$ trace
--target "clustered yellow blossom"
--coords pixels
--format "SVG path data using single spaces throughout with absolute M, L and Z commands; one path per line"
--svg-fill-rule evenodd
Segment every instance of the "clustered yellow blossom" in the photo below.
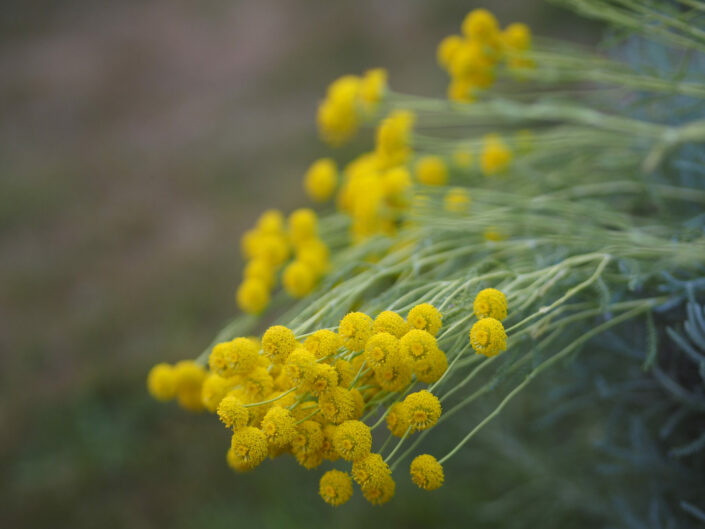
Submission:
M 518 71 L 533 67 L 533 62 L 527 54 L 531 46 L 531 31 L 525 24 L 514 23 L 501 30 L 495 16 L 486 9 L 479 8 L 470 12 L 463 21 L 461 28 L 461 35 L 451 35 L 444 38 L 437 48 L 437 61 L 447 72 L 451 79 L 448 89 L 448 97 L 452 100 L 462 102 L 471 102 L 475 100 L 479 92 L 489 88 L 495 81 L 499 69 L 503 66 L 512 71 Z
M 286 223 L 281 212 L 274 210 L 265 211 L 260 217 L 254 229 L 248 231 L 243 235 L 241 243 L 242 253 L 247 261 L 243 273 L 243 279 L 236 292 L 236 300 L 240 309 L 247 313 L 256 314 L 260 313 L 267 307 L 281 270 L 281 281 L 285 290 L 291 297 L 300 298 L 310 293 L 329 266 L 329 249 L 318 235 L 318 217 L 312 209 L 303 208 L 292 212 Z M 318 191 L 320 197 L 322 183 L 319 176 L 315 178 Z M 310 171 L 320 173 L 325 169 L 312 169 Z M 336 182 L 332 182 L 333 190 Z

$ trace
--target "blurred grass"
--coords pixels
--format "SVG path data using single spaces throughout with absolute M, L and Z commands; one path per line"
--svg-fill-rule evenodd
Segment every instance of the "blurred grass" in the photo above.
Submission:
M 382 526 L 429 527 L 451 526 L 467 517 L 467 497 L 483 497 L 458 471 L 440 494 L 427 495 L 400 478 L 396 501 L 381 510 L 368 507 L 358 492 L 351 505 L 334 512 L 316 497 L 318 471 L 307 472 L 290 461 L 278 461 L 248 476 L 234 476 L 223 463 L 228 434 L 211 416 L 194 416 L 148 400 L 143 381 L 150 364 L 194 356 L 234 311 L 232 296 L 239 274 L 239 235 L 264 207 L 289 209 L 304 203 L 299 177 L 310 160 L 326 151 L 316 140 L 313 118 L 318 98 L 334 77 L 376 66 L 388 67 L 394 88 L 422 94 L 444 94 L 446 80 L 434 62 L 436 42 L 456 29 L 475 2 L 285 2 L 281 1 L 193 4 L 182 2 L 62 3 L 9 1 L 0 20 L 0 115 L 0 419 L 0 518 L 4 527 L 231 527 L 236 524 L 294 527 L 333 523 L 336 527 Z M 537 1 L 514 1 L 491 6 L 504 24 L 518 19 L 530 23 L 537 34 L 595 41 L 597 28 Z

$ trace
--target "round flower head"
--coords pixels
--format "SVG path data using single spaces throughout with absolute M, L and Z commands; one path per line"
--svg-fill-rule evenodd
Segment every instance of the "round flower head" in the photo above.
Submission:
M 324 141 L 333 146 L 340 146 L 355 135 L 359 126 L 357 113 L 353 104 L 334 100 L 328 97 L 319 105 L 316 118 L 320 136 Z
M 274 385 L 273 379 L 266 368 L 262 367 L 257 367 L 246 375 L 244 375 L 241 383 L 249 398 L 255 401 L 259 401 L 264 400 L 266 396 L 272 392 Z
M 243 276 L 245 280 L 258 280 L 268 288 L 272 288 L 275 281 L 275 271 L 273 266 L 268 262 L 262 259 L 255 259 L 248 262 L 244 269 Z
M 296 260 L 305 264 L 309 267 L 317 277 L 325 273 L 329 267 L 329 249 L 320 239 L 312 238 L 303 242 L 298 246 L 296 254 Z
M 235 460 L 242 468 L 251 469 L 257 466 L 266 459 L 268 452 L 267 440 L 264 433 L 260 430 L 253 427 L 247 426 L 236 431 L 233 435 L 231 445 Z
M 477 41 L 464 41 L 453 55 L 449 70 L 453 80 L 468 83 L 469 86 L 480 86 L 484 85 L 482 77 L 491 76 L 492 62 L 486 53 L 486 49 L 484 45 Z
M 381 332 L 370 337 L 366 342 L 364 356 L 369 366 L 376 369 L 384 365 L 389 357 L 395 355 L 399 351 L 400 343 L 396 337 L 386 332 Z
M 302 298 L 309 294 L 315 286 L 316 282 L 316 274 L 313 268 L 308 264 L 301 261 L 295 260 L 288 265 L 284 270 L 282 276 L 282 283 L 287 293 L 294 298 Z
M 359 390 L 355 389 L 351 389 L 350 393 L 353 399 L 354 411 L 352 417 L 354 419 L 359 419 L 362 415 L 364 408 L 365 402 L 363 397 Z
M 505 171 L 511 162 L 513 157 L 512 153 L 498 135 L 494 134 L 489 134 L 484 137 L 484 141 L 483 148 L 480 159 L 480 163 L 483 174 L 488 175 L 493 175 Z
M 334 442 L 335 433 L 337 428 L 335 425 L 328 423 L 322 429 L 324 437 L 322 447 L 320 451 L 324 459 L 331 461 L 337 461 L 341 457 L 335 449 Z
M 399 339 L 409 331 L 409 326 L 405 320 L 398 314 L 392 311 L 383 311 L 374 320 L 373 328 L 375 333 L 380 333 L 385 332 L 390 334 Z
M 437 60 L 440 65 L 447 70 L 451 63 L 453 56 L 463 43 L 463 39 L 457 35 L 449 35 L 441 41 L 437 48 Z
M 499 32 L 498 24 L 496 19 L 492 13 L 482 8 L 478 8 L 471 11 L 464 19 L 461 28 L 463 33 L 467 38 L 485 42 L 489 41 L 497 36 Z
M 304 177 L 304 186 L 307 193 L 311 199 L 317 202 L 323 202 L 330 199 L 336 188 L 338 179 L 336 162 L 329 158 L 323 158 L 315 161 L 308 169 Z
M 426 490 L 434 490 L 442 486 L 444 479 L 444 474 L 442 466 L 432 455 L 424 454 L 416 457 L 412 462 L 410 466 L 410 472 L 412 480 L 419 487 Z
M 166 363 L 159 363 L 150 369 L 147 379 L 147 387 L 150 394 L 156 399 L 160 401 L 168 401 L 176 396 L 176 379 L 174 367 Z
M 211 412 L 215 412 L 220 402 L 236 384 L 237 380 L 234 378 L 227 379 L 211 372 L 205 379 L 202 386 L 201 395 L 202 402 L 206 409 Z
M 338 375 L 338 384 L 346 388 L 348 388 L 352 382 L 357 372 L 354 372 L 350 362 L 338 358 L 333 366 Z
M 389 356 L 384 364 L 375 369 L 375 379 L 382 388 L 387 391 L 399 391 L 406 387 L 411 381 L 413 368 L 411 360 L 397 351 Z
M 386 90 L 387 84 L 387 71 L 381 68 L 377 68 L 366 71 L 359 85 L 359 97 L 363 104 L 365 110 L 369 113 L 375 110 L 376 106 L 382 99 Z
M 315 332 L 307 338 L 304 344 L 305 348 L 314 354 L 317 359 L 319 359 L 334 355 L 342 345 L 342 340 L 340 336 L 332 331 L 325 329 Z
M 441 186 L 446 184 L 448 177 L 448 173 L 446 165 L 442 158 L 438 156 L 424 156 L 418 160 L 415 167 L 416 177 L 419 182 L 426 185 Z
M 320 451 L 323 445 L 324 436 L 321 427 L 319 423 L 311 420 L 307 420 L 297 425 L 295 434 L 290 442 L 292 449 L 295 453 L 310 454 Z
M 320 479 L 319 493 L 325 502 L 333 506 L 338 506 L 344 504 L 351 498 L 353 491 L 351 478 L 349 474 L 336 470 L 329 470 Z
M 422 360 L 428 356 L 434 351 L 438 349 L 435 337 L 427 331 L 419 329 L 411 329 L 400 341 L 400 352 L 405 356 L 411 359 L 414 364 Z
M 354 416 L 355 410 L 355 401 L 350 391 L 338 386 L 328 392 L 321 394 L 318 400 L 319 406 L 324 417 L 333 424 L 340 424 L 346 420 L 350 419 Z
M 393 206 L 402 207 L 408 203 L 407 192 L 412 186 L 411 176 L 408 169 L 403 166 L 396 166 L 384 172 L 381 177 L 382 191 L 388 202 Z
M 506 343 L 507 337 L 502 323 L 496 319 L 491 317 L 486 317 L 476 322 L 471 329 L 470 334 L 470 341 L 473 348 L 478 354 L 482 354 L 488 357 L 492 357 L 505 350 L 507 346 Z
M 311 368 L 305 371 L 303 379 L 303 388 L 308 391 L 316 395 L 329 391 L 338 385 L 338 375 L 336 370 L 331 365 L 319 363 L 314 363 Z
M 230 447 L 227 452 L 226 459 L 228 466 L 234 470 L 239 473 L 245 473 L 253 469 L 243 462 L 236 454 L 234 450 Z
M 353 478 L 362 489 L 382 486 L 385 480 L 391 473 L 390 467 L 386 464 L 379 453 L 371 453 L 365 457 L 354 461 L 352 467 L 352 474 Z
M 275 406 L 269 409 L 262 420 L 261 428 L 265 435 L 270 446 L 279 447 L 283 447 L 291 442 L 296 434 L 296 421 L 289 410 L 279 406 Z
M 373 322 L 371 318 L 365 314 L 360 312 L 353 312 L 346 315 L 340 322 L 338 333 L 342 339 L 345 347 L 352 351 L 358 352 L 363 350 L 367 341 L 373 333 Z
M 490 317 L 501 321 L 505 319 L 507 315 L 507 303 L 505 295 L 499 290 L 492 288 L 488 288 L 479 292 L 475 298 L 473 304 L 474 315 L 479 319 Z
M 317 226 L 318 220 L 316 214 L 313 210 L 306 208 L 294 210 L 289 217 L 289 230 L 292 243 L 296 246 L 307 240 L 317 236 Z
M 257 230 L 247 230 L 243 235 L 240 242 L 241 244 L 241 253 L 245 259 L 254 259 L 256 252 L 256 248 L 262 235 L 262 233 Z
M 296 348 L 297 344 L 295 334 L 285 326 L 277 325 L 269 328 L 265 332 L 262 338 L 262 351 L 270 358 L 273 363 L 281 363 L 285 362 L 290 353 Z
M 442 325 L 441 321 L 442 317 L 439 311 L 434 306 L 427 303 L 423 303 L 415 306 L 408 312 L 407 321 L 412 328 L 424 330 L 435 336 L 438 332 Z
M 411 132 L 415 119 L 414 115 L 410 112 L 402 110 L 395 110 L 380 122 L 376 132 L 376 147 L 375 152 L 380 162 L 386 167 L 390 167 L 403 163 L 411 152 L 409 147 Z
M 263 212 L 258 219 L 256 226 L 257 230 L 261 233 L 270 234 L 281 234 L 284 230 L 284 218 L 281 212 L 275 209 L 270 209 Z
M 289 258 L 290 250 L 289 246 L 284 234 L 279 233 L 273 234 L 261 234 L 257 240 L 253 253 L 253 258 L 263 260 L 270 263 L 274 267 L 278 267 Z
M 323 456 L 321 450 L 316 452 L 308 453 L 298 452 L 294 452 L 294 455 L 298 463 L 305 468 L 309 470 L 317 467 L 322 464 L 323 460 Z
M 335 449 L 342 458 L 348 461 L 354 461 L 365 457 L 370 453 L 372 442 L 372 438 L 370 429 L 367 425 L 360 421 L 354 420 L 348 420 L 339 425 L 336 429 L 334 437 L 334 445 Z
M 387 475 L 380 485 L 375 486 L 363 487 L 362 490 L 364 496 L 372 505 L 381 505 L 388 502 L 394 495 L 395 491 L 395 483 L 391 476 Z
M 419 381 L 428 384 L 433 383 L 440 379 L 447 369 L 448 364 L 446 355 L 441 350 L 436 348 L 425 357 L 414 364 L 414 372 Z
M 351 361 L 352 366 L 354 375 L 359 377 L 357 385 L 364 385 L 364 383 L 370 380 L 374 375 L 373 370 L 367 366 L 364 354 L 353 357 Z M 363 363 L 365 363 L 365 367 L 363 369 Z
M 409 428 L 410 424 L 408 409 L 403 402 L 397 402 L 389 408 L 386 419 L 387 427 L 394 436 L 399 437 L 403 437 Z
M 294 385 L 298 385 L 303 379 L 306 373 L 311 370 L 316 363 L 316 358 L 311 352 L 302 347 L 297 347 L 288 357 L 284 368 L 284 372 Z
M 251 314 L 258 314 L 264 310 L 269 303 L 270 297 L 269 291 L 267 283 L 260 278 L 252 277 L 244 280 L 239 286 L 236 293 L 236 299 L 238 307 L 244 312 Z
M 418 392 L 409 394 L 403 401 L 407 408 L 409 415 L 410 425 L 416 430 L 425 430 L 435 425 L 438 421 L 441 415 L 441 404 L 437 397 L 426 390 L 423 390 Z
M 202 366 L 193 361 L 179 361 L 174 368 L 174 373 L 177 399 L 181 407 L 190 411 L 199 411 L 203 410 L 203 404 L 201 398 L 202 385 L 207 373 Z
M 467 79 L 462 79 L 456 78 L 449 83 L 447 91 L 447 97 L 452 101 L 467 103 L 475 101 L 475 90 L 477 86 Z
M 526 24 L 520 23 L 512 23 L 505 28 L 501 35 L 501 39 L 504 46 L 512 50 L 521 51 L 528 50 L 531 46 L 531 33 L 530 29 Z
M 246 338 L 235 338 L 234 340 L 217 344 L 213 349 L 209 358 L 209 365 L 211 371 L 223 377 L 228 378 L 240 374 L 244 374 L 253 370 L 257 365 L 259 356 L 257 347 L 252 341 Z
M 240 399 L 236 395 L 229 394 L 222 399 L 217 408 L 217 413 L 220 419 L 226 427 L 237 430 L 246 426 L 250 419 L 248 408 L 244 407 Z
M 444 197 L 444 210 L 455 213 L 463 213 L 467 211 L 471 201 L 469 194 L 464 188 L 457 187 L 449 190 Z

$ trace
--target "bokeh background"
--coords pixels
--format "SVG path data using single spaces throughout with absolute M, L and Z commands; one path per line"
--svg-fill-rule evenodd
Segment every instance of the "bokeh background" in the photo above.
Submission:
M 289 460 L 266 464 L 250 475 L 236 476 L 224 464 L 228 433 L 210 415 L 195 416 L 149 400 L 143 383 L 152 363 L 194 357 L 235 310 L 233 293 L 240 275 L 239 236 L 265 207 L 289 210 L 306 203 L 299 181 L 308 163 L 328 151 L 316 139 L 314 111 L 327 83 L 340 75 L 382 65 L 390 71 L 391 86 L 402 92 L 443 96 L 447 80 L 435 63 L 435 46 L 442 37 L 457 30 L 464 14 L 483 2 L 461 1 L 359 0 L 351 2 L 269 0 L 196 2 L 173 0 L 107 2 L 6 0 L 0 15 L 0 473 L 0 524 L 4 527 L 140 528 L 365 526 L 438 527 L 468 519 L 468 499 L 482 493 L 462 479 L 473 468 L 453 468 L 453 485 L 429 495 L 400 479 L 395 501 L 383 508 L 369 507 L 358 492 L 349 505 L 334 511 L 316 497 L 318 471 L 308 472 Z M 537 34 L 586 43 L 596 43 L 601 28 L 537 0 L 485 1 L 503 23 L 527 21 Z

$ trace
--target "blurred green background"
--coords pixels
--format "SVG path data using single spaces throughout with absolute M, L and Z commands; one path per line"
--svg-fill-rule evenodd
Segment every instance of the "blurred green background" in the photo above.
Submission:
M 194 357 L 235 311 L 233 293 L 240 276 L 239 237 L 262 209 L 276 206 L 286 211 L 306 203 L 299 181 L 309 161 L 327 152 L 315 137 L 314 110 L 328 82 L 340 75 L 379 66 L 388 67 L 392 87 L 402 92 L 444 96 L 446 79 L 435 63 L 435 46 L 442 37 L 457 30 L 464 14 L 481 3 L 465 1 L 325 1 L 189 2 L 181 1 L 67 2 L 4 1 L 0 22 L 0 375 L 0 522 L 3 527 L 250 527 L 370 526 L 437 527 L 468 519 L 468 498 L 475 493 L 462 477 L 473 469 L 454 466 L 451 485 L 429 495 L 400 479 L 395 500 L 383 509 L 367 506 L 358 491 L 350 504 L 333 511 L 316 495 L 319 471 L 308 472 L 289 460 L 266 463 L 252 475 L 234 475 L 223 462 L 229 434 L 211 415 L 195 416 L 149 400 L 143 382 L 152 363 Z M 527 21 L 536 34 L 594 43 L 600 28 L 536 0 L 486 2 L 503 23 Z

